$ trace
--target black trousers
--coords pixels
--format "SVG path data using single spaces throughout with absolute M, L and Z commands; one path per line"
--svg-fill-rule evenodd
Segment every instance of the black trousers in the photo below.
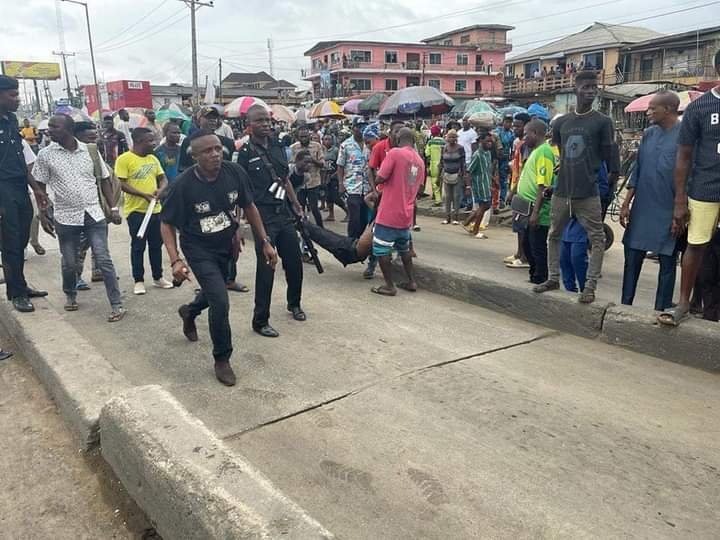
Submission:
M 26 184 L 18 185 L 0 181 L 0 209 L 2 252 L 2 261 L 5 280 L 7 298 L 11 300 L 17 297 L 27 296 L 28 290 L 24 275 L 24 251 L 29 241 L 33 210 Z
M 297 194 L 300 204 L 307 212 L 308 208 L 313 215 L 316 225 L 323 227 L 323 222 L 321 213 L 319 209 L 320 191 L 320 187 L 305 189 L 300 189 Z
M 356 247 L 358 241 L 346 236 L 343 236 L 327 229 L 319 227 L 307 222 L 305 226 L 312 241 L 331 253 L 335 258 L 345 266 L 365 260 L 358 256 Z
M 145 214 L 140 212 L 132 212 L 127 217 L 128 226 L 131 237 L 131 262 L 133 277 L 135 282 L 142 282 L 144 279 L 144 256 L 146 245 L 147 245 L 153 280 L 158 280 L 163 277 L 162 264 L 162 240 L 160 222 L 160 214 L 153 214 L 150 219 L 145 235 L 142 239 L 137 238 L 137 234 L 142 224 Z
M 273 213 L 274 208 L 267 209 L 259 207 L 263 220 L 264 226 L 272 244 L 277 249 L 285 274 L 287 285 L 287 304 L 291 307 L 299 307 L 301 300 L 303 273 L 303 269 L 299 244 L 299 238 L 289 214 L 289 210 L 282 208 L 278 208 L 279 214 Z M 272 292 L 275 272 L 266 262 L 262 252 L 262 239 L 255 238 L 256 264 L 255 304 L 252 326 L 256 328 L 266 325 L 269 321 Z
M 548 278 L 548 248 L 547 239 L 549 230 L 548 226 L 539 225 L 535 227 L 528 226 L 524 239 L 524 243 L 523 248 L 530 267 L 529 273 L 530 277 L 530 281 L 534 284 L 539 284 L 545 282 Z
M 359 239 L 368 224 L 368 208 L 362 195 L 356 195 L 348 195 L 347 200 L 348 226 L 347 225 L 348 237 L 355 239 Z
M 189 305 L 191 317 L 197 317 L 204 309 L 209 308 L 208 318 L 210 335 L 213 345 L 213 356 L 216 362 L 229 360 L 233 352 L 231 330 L 229 319 L 229 300 L 226 285 L 228 272 L 232 258 L 229 253 L 225 255 L 206 253 L 200 256 L 187 257 L 189 265 L 198 282 L 200 289 L 193 300 Z

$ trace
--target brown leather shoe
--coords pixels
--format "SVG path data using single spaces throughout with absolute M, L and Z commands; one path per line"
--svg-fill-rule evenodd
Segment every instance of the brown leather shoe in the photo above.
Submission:
M 188 305 L 183 305 L 179 307 L 178 313 L 181 318 L 183 322 L 183 333 L 189 341 L 194 342 L 198 341 L 198 336 L 194 318 L 190 313 L 190 309 Z
M 227 386 L 234 386 L 236 383 L 236 377 L 230 365 L 229 361 L 216 361 L 214 366 L 216 377 L 221 383 Z

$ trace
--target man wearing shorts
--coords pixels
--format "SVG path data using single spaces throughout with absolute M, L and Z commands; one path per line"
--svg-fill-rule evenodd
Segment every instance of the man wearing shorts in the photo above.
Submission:
M 658 316 L 658 323 L 676 326 L 689 314 L 690 296 L 707 248 L 717 228 L 720 211 L 720 84 L 690 104 L 684 114 L 680 130 L 675 168 L 675 197 L 672 228 L 673 236 L 680 236 L 687 226 L 688 246 L 682 260 L 680 298 L 677 306 L 666 310 Z M 720 76 L 720 50 L 713 59 L 716 71 Z
M 397 292 L 392 277 L 391 253 L 394 248 L 400 255 L 407 278 L 406 282 L 399 284 L 400 288 L 410 291 L 417 291 L 417 286 L 413 276 L 411 248 L 411 230 L 413 223 L 414 204 L 417 194 L 425 179 L 425 164 L 414 148 L 414 135 L 411 129 L 404 127 L 399 130 L 397 137 L 397 146 L 389 151 L 377 173 L 374 183 L 383 185 L 383 197 L 376 216 L 373 239 L 373 255 L 377 258 L 386 284 L 371 289 L 374 293 L 387 296 L 395 296 Z

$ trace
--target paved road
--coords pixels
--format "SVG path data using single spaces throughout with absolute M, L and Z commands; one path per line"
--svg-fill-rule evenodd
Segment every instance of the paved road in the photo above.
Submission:
M 84 455 L 79 452 L 74 440 L 63 424 L 54 405 L 24 359 L 17 354 L 9 360 L 0 362 L 0 476 L 0 539 L 16 540 L 45 539 L 67 540 L 92 539 L 157 539 L 144 515 L 130 499 L 99 456 L 95 453 Z M 2 335 L 2 345 L 12 351 L 13 345 Z
M 329 529 L 346 538 L 717 538 L 720 494 L 720 377 L 591 341 L 565 335 L 426 292 L 386 298 L 369 294 L 369 283 L 359 278 L 360 268 L 343 269 L 327 258 L 327 273 L 321 277 L 307 266 L 304 306 L 311 320 L 297 324 L 284 310 L 284 286 L 276 287 L 272 321 L 283 337 L 271 341 L 250 332 L 252 295 L 234 295 L 231 314 L 236 346 L 234 361 L 240 384 L 226 389 L 213 380 L 205 315 L 199 320 L 200 342 L 191 345 L 181 336 L 176 307 L 192 295 L 189 286 L 170 291 L 151 289 L 146 297 L 127 296 L 128 317 L 117 326 L 103 322 L 108 306 L 101 286 L 79 296 L 81 311 L 64 316 L 134 384 L 160 383 L 236 450 L 243 453 Z M 482 243 L 422 220 L 424 231 L 417 237 L 421 257 L 443 257 L 431 242 L 466 242 L 479 252 L 498 242 L 497 251 L 508 249 L 500 238 Z M 51 288 L 50 305 L 62 309 L 56 251 L 43 258 L 32 257 L 27 271 L 32 283 Z M 113 250 L 125 292 L 131 291 L 126 228 L 113 228 Z M 243 255 L 240 274 L 252 286 L 253 257 Z M 495 265 L 502 272 L 494 257 L 466 257 L 465 266 Z M 460 256 L 446 261 L 448 266 L 460 265 Z

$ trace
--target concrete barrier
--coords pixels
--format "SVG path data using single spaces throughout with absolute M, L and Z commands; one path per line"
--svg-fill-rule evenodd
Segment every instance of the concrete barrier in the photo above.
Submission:
M 302 509 L 273 486 L 271 482 L 240 456 L 232 452 L 198 420 L 187 412 L 171 395 L 158 386 L 142 386 L 112 399 L 103 409 L 100 420 L 102 454 L 138 504 L 142 507 L 163 537 L 169 539 L 312 539 L 327 539 L 335 537 Z
M 714 372 L 720 372 L 720 327 L 718 323 L 691 318 L 685 321 L 678 327 L 666 327 L 657 323 L 655 312 L 630 306 L 613 306 L 608 309 L 603 324 L 603 339 L 609 343 L 678 363 Z
M 26 314 L 17 312 L 9 301 L 0 301 L 0 319 L 5 328 L 11 335 L 54 400 L 66 422 L 79 439 L 83 449 L 89 449 L 99 443 L 98 422 L 101 409 L 112 396 L 128 390 L 133 387 L 122 374 L 106 361 L 102 355 L 51 307 L 43 299 L 35 302 L 36 312 Z

